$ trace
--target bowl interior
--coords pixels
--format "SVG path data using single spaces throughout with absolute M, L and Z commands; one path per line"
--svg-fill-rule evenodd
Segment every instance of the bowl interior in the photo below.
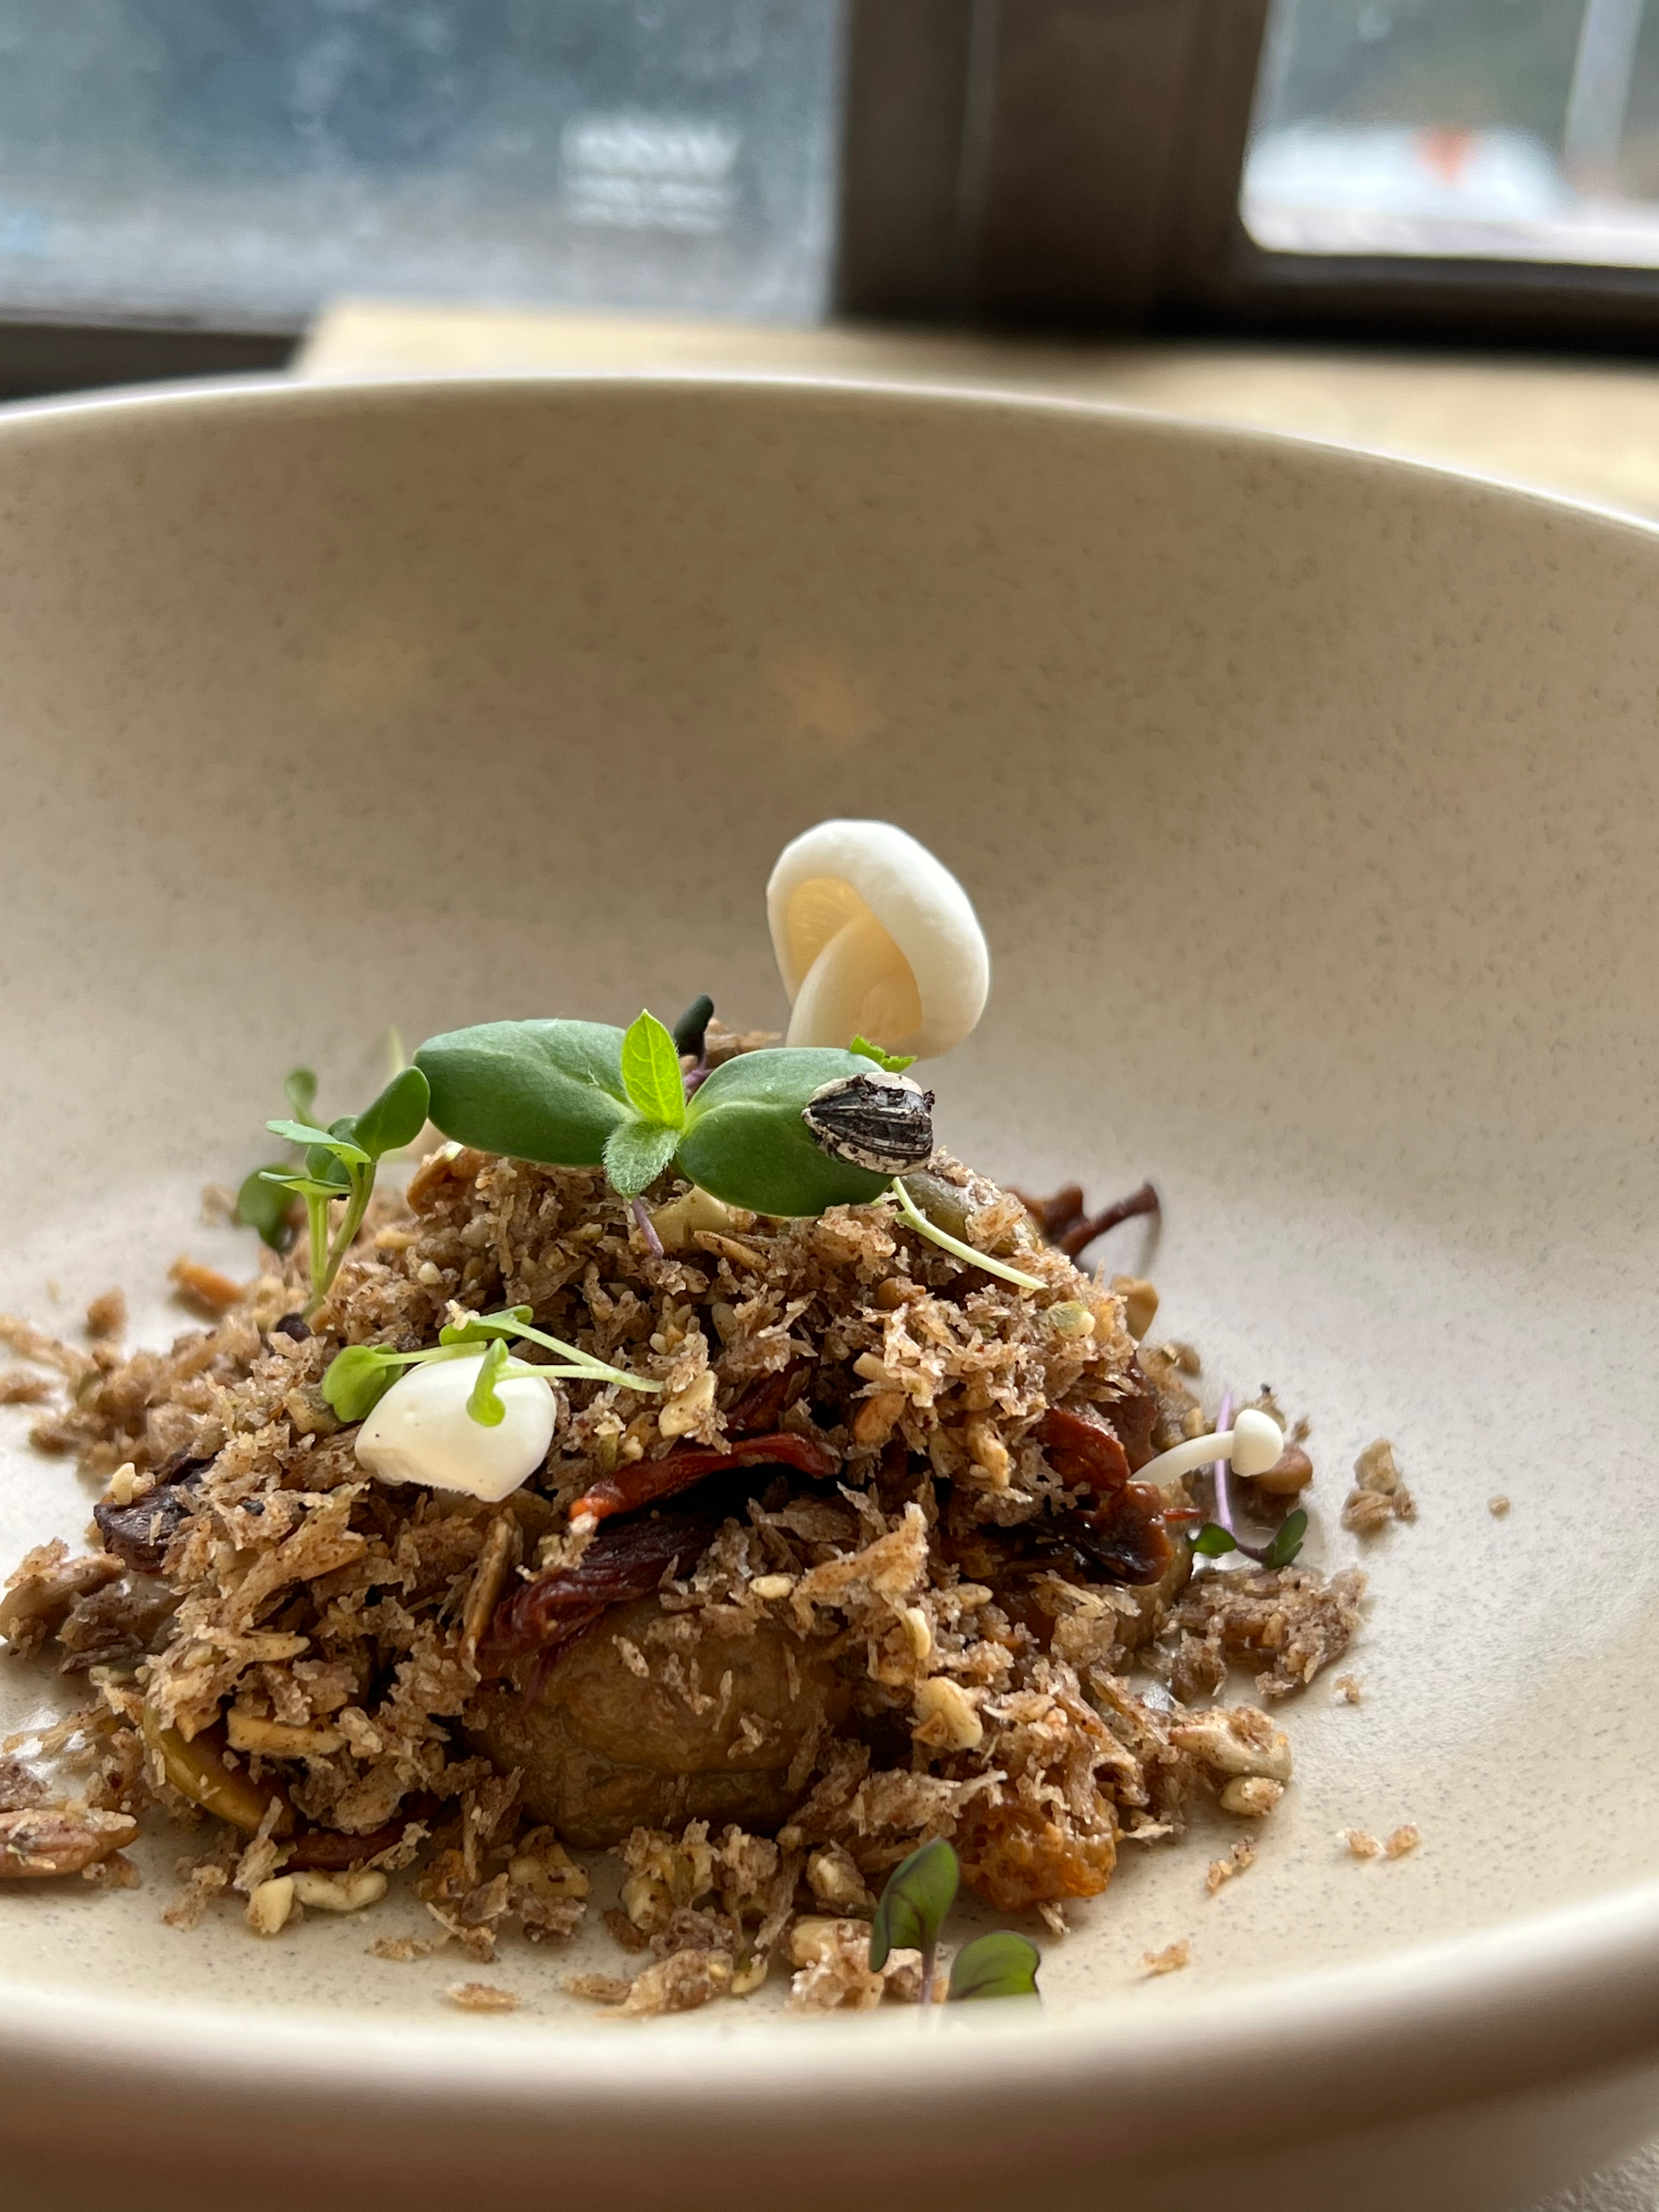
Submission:
M 1049 2019 L 1079 2005 L 1183 2005 L 1200 1991 L 1378 1954 L 1609 1891 L 1649 1873 L 1659 1781 L 1650 1521 L 1656 1139 L 1654 534 L 1433 471 L 1098 410 L 870 391 L 665 383 L 235 392 L 24 411 L 0 423 L 0 854 L 4 1244 L 0 1305 L 73 1324 L 89 1294 L 125 1282 L 141 1334 L 179 1330 L 162 1276 L 180 1249 L 249 1271 L 252 1237 L 200 1223 L 200 1189 L 246 1171 L 288 1066 L 308 1060 L 341 1095 L 374 1078 L 388 1024 L 409 1038 L 498 1014 L 671 1012 L 705 988 L 733 1021 L 781 1023 L 761 891 L 781 842 L 824 814 L 890 816 L 940 852 L 978 902 L 996 962 L 990 1012 L 969 1047 L 933 1070 L 945 1141 L 986 1171 L 1039 1188 L 1076 1176 L 1100 1199 L 1153 1175 L 1166 1200 L 1161 1231 L 1120 1230 L 1104 1255 L 1160 1283 L 1159 1330 L 1201 1347 L 1206 1390 L 1267 1380 L 1313 1422 L 1316 1563 L 1361 1561 L 1372 1579 L 1352 1705 L 1322 1677 L 1286 1711 L 1298 1776 L 1249 1877 L 1206 1899 L 1204 1866 L 1237 1826 L 1143 1852 L 1048 1956 Z M 20 1988 L 431 2018 L 454 1963 L 369 1960 L 362 1923 L 317 1923 L 263 1946 L 228 1915 L 186 1936 L 160 1923 L 179 1839 L 165 1837 L 136 1894 L 18 1884 L 0 1899 L 0 1978 Z M 0 1550 L 81 1528 L 92 1493 L 0 1412 Z M 1420 1517 L 1362 1544 L 1337 1522 L 1356 1453 L 1392 1437 Z M 513 2033 L 557 2034 L 575 2021 L 555 1951 L 514 1951 L 494 1972 L 524 2000 Z M 0 1723 L 16 1727 L 65 1698 L 37 1668 L 0 1662 Z M 1423 1846 L 1397 1864 L 1358 1864 L 1337 1834 L 1414 1822 Z M 1190 1938 L 1188 1973 L 1143 1982 L 1142 1952 Z M 414 1902 L 384 1906 L 376 1933 L 416 1929 Z

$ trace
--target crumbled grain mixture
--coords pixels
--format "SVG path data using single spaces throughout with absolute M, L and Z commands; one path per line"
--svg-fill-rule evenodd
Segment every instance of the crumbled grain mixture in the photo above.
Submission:
M 450 1985 L 445 1992 L 447 2001 L 459 2009 L 473 2013 L 502 2014 L 517 2010 L 520 2001 L 515 1994 L 500 1986 L 478 1980 L 471 1980 Z
M 1420 1832 L 1413 1824 L 1403 1824 L 1391 1832 L 1383 1844 L 1383 1854 L 1389 1860 L 1396 1860 L 1408 1855 L 1418 1848 L 1421 1841 Z
M 1191 1964 L 1191 1944 L 1189 1939 L 1182 1939 L 1158 1951 L 1144 1953 L 1139 1963 L 1142 1973 L 1146 1978 L 1153 1978 L 1186 1969 Z
M 1227 1883 L 1248 1870 L 1255 1863 L 1256 1849 L 1254 1842 L 1245 1839 L 1234 1843 L 1226 1856 L 1210 1862 L 1206 1873 L 1206 1887 L 1207 1894 L 1213 1896 Z
M 1358 1828 L 1350 1828 L 1341 1832 L 1340 1839 L 1345 1842 L 1351 1856 L 1356 1859 L 1364 1861 L 1376 1859 L 1382 1854 L 1383 1845 L 1369 1832 Z
M 738 1213 L 666 1176 L 648 1194 L 661 1254 L 599 1172 L 543 1168 L 449 1146 L 423 1163 L 403 1199 L 383 1198 L 310 1325 L 299 1258 L 243 1286 L 182 1261 L 173 1279 L 213 1324 L 124 1358 L 106 1340 L 125 1316 L 103 1298 L 88 1352 L 5 1318 L 0 1336 L 70 1386 L 40 1439 L 108 1480 L 92 1553 L 40 1546 L 7 1584 L 0 1632 L 94 1681 L 86 1819 L 124 1826 L 149 1803 L 226 1837 L 191 1863 L 168 1921 L 187 1928 L 228 1890 L 266 1933 L 380 1894 L 386 1873 L 414 1862 L 434 1936 L 379 1938 L 373 1955 L 404 1960 L 449 1942 L 487 1964 L 504 1936 L 567 1937 L 588 1908 L 580 1850 L 619 1847 L 627 1873 L 613 1927 L 642 1961 L 631 1975 L 576 1978 L 568 1986 L 631 2017 L 750 1992 L 785 1960 L 797 2009 L 853 2008 L 921 1990 L 913 1959 L 870 1975 L 866 1917 L 892 1866 L 927 1838 L 952 1840 L 968 1886 L 1003 1912 L 1062 1910 L 1107 1887 L 1121 1841 L 1178 1837 L 1196 1799 L 1258 1819 L 1277 1803 L 1291 1771 L 1288 1741 L 1257 1708 L 1210 1706 L 1232 1664 L 1252 1667 L 1266 1700 L 1299 1691 L 1347 1647 L 1364 1577 L 1232 1562 L 1198 1571 L 1169 1527 L 1199 1519 L 1183 1484 L 1149 1490 L 1132 1471 L 1201 1425 L 1190 1347 L 1138 1346 L 1125 1296 L 1042 1243 L 1023 1204 L 941 1154 L 916 1178 L 981 1250 L 1013 1256 L 1044 1288 L 1024 1296 L 913 1233 L 890 1199 L 783 1222 Z M 343 1344 L 428 1346 L 452 1315 L 527 1305 L 538 1326 L 666 1388 L 660 1396 L 583 1380 L 561 1386 L 561 1419 L 543 1474 L 499 1504 L 370 1479 L 319 1386 Z M 708 1478 L 596 1528 L 568 1510 L 593 1489 L 701 1450 Z M 502 2009 L 507 1993 L 466 1982 L 451 2002 Z M 1148 1959 L 1149 1973 L 1185 1966 L 1184 1942 Z M 1210 1887 L 1251 1863 L 1240 1843 Z
M 1414 1498 L 1400 1476 L 1392 1443 L 1388 1439 L 1376 1439 L 1362 1451 L 1354 1465 L 1355 1485 L 1346 1499 L 1342 1512 L 1342 1526 L 1364 1535 L 1375 1533 L 1391 1520 L 1408 1522 L 1417 1517 Z

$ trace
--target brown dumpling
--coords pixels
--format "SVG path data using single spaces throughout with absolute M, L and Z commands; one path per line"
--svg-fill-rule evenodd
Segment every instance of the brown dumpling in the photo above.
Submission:
M 612 1607 L 601 1625 L 557 1660 L 532 1705 L 511 1685 L 483 1692 L 468 1711 L 470 1739 L 502 1770 L 521 1770 L 520 1802 L 537 1820 L 550 1822 L 576 1848 L 599 1848 L 621 1841 L 635 1825 L 677 1826 L 693 1818 L 763 1831 L 777 1828 L 805 1793 L 805 1781 L 792 1788 L 788 1771 L 798 1753 L 824 1723 L 835 1725 L 846 1711 L 848 1691 L 823 1649 L 769 1620 L 741 1636 L 714 1634 L 693 1613 L 666 1616 L 654 1596 Z

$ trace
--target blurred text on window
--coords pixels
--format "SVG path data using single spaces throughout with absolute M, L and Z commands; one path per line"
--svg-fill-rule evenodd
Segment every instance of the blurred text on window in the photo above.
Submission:
M 566 302 L 805 319 L 823 311 L 833 242 L 842 20 L 836 0 L 0 0 L 0 313 L 153 317 L 252 329 L 295 326 L 335 294 Z

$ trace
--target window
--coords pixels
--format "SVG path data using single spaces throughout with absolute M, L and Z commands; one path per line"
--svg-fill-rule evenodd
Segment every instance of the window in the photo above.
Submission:
M 295 330 L 331 294 L 586 301 L 800 319 L 822 312 L 830 279 L 841 13 L 834 0 L 0 0 L 0 313 L 161 319 L 267 331 Z
M 343 295 L 577 305 L 799 321 L 822 315 L 1063 329 L 1331 330 L 1630 343 L 1659 330 L 1659 0 L 0 0 L 0 389 L 28 389 L 277 362 L 322 301 Z
M 1659 9 L 1649 17 L 1642 0 L 1279 0 L 1269 34 L 1243 190 L 1243 219 L 1254 242 L 1267 249 L 1301 253 L 1456 257 L 1659 267 Z

